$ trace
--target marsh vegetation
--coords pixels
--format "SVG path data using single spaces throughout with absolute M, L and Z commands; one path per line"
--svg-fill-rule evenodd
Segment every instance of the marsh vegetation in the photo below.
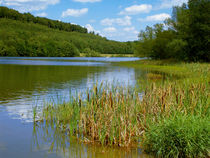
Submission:
M 69 139 L 74 136 L 79 140 L 86 143 L 98 143 L 103 145 L 125 147 L 142 147 L 147 152 L 159 157 L 206 157 L 209 153 L 209 133 L 210 129 L 209 123 L 210 119 L 209 80 L 209 64 L 184 64 L 164 65 L 160 65 L 161 61 L 151 62 L 153 61 L 138 61 L 123 64 L 132 66 L 133 63 L 140 68 L 143 66 L 153 71 L 157 68 L 163 72 L 168 73 L 171 68 L 176 75 L 180 75 L 179 79 L 172 80 L 168 79 L 163 80 L 160 74 L 147 73 L 147 81 L 143 83 L 139 82 L 139 86 L 135 88 L 109 85 L 96 85 L 82 94 L 72 95 L 71 101 L 58 104 L 47 104 L 43 109 L 41 115 L 36 116 L 39 121 L 35 123 L 51 124 L 68 135 Z M 145 66 L 146 62 L 152 65 Z

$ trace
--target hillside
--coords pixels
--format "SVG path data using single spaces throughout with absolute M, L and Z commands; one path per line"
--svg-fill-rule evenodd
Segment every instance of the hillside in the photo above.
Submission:
M 35 21 L 20 20 L 21 18 L 19 20 L 13 16 L 9 16 L 3 15 L 1 9 L 6 7 L 0 7 L 0 56 L 79 56 L 81 52 L 87 54 L 90 56 L 97 56 L 101 54 L 133 54 L 132 44 L 128 42 L 122 42 L 112 41 L 100 36 L 93 33 L 88 33 L 84 31 L 73 31 L 62 29 L 54 28 L 38 23 L 33 22 Z M 71 24 L 63 23 L 65 25 L 71 26 Z M 23 18 L 25 14 L 17 13 L 23 16 Z M 79 28 L 83 28 L 77 25 L 76 25 Z M 45 19 L 44 17 L 39 19 Z M 50 21 L 49 19 L 46 20 Z M 14 12 L 14 10 L 11 11 Z M 9 12 L 6 13 L 9 14 Z
M 47 18 L 41 17 L 36 17 L 29 13 L 20 13 L 17 11 L 13 9 L 10 9 L 6 7 L 0 7 L 0 18 L 4 18 L 11 19 L 24 22 L 29 22 L 37 24 L 40 24 L 46 26 L 50 28 L 66 31 L 70 32 L 74 32 L 87 33 L 87 29 L 78 25 L 73 24 L 69 23 L 65 23 L 57 20 L 52 20 Z

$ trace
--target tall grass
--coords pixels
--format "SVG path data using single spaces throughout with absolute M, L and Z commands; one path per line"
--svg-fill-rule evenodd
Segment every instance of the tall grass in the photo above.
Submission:
M 189 115 L 203 117 L 209 117 L 210 108 L 209 107 L 209 90 L 206 83 L 198 84 L 191 84 L 185 87 L 182 85 L 178 85 L 175 83 L 169 83 L 162 86 L 158 86 L 154 83 L 145 89 L 143 96 L 136 90 L 127 88 L 119 87 L 114 88 L 112 87 L 95 86 L 92 90 L 87 91 L 86 99 L 82 100 L 82 95 L 79 95 L 70 102 L 57 105 L 49 104 L 43 110 L 43 119 L 47 122 L 55 125 L 65 132 L 68 132 L 69 136 L 76 136 L 80 139 L 86 142 L 98 142 L 104 145 L 128 146 L 144 144 L 143 142 L 148 140 L 148 134 L 146 134 L 152 125 L 161 123 L 163 119 L 170 119 L 175 117 L 179 114 L 183 116 L 187 116 Z
M 187 64 L 176 73 L 182 76 L 186 70 L 184 78 L 175 80 L 167 80 L 163 82 L 158 82 L 163 76 L 159 74 L 155 75 L 151 73 L 147 75 L 148 81 L 142 86 L 142 89 L 138 89 L 127 87 L 95 85 L 92 89 L 87 89 L 86 94 L 81 94 L 71 98 L 70 102 L 65 102 L 61 104 L 47 104 L 43 109 L 41 119 L 43 124 L 51 124 L 63 132 L 67 133 L 70 137 L 74 136 L 86 143 L 99 143 L 105 145 L 114 145 L 122 147 L 141 146 L 147 152 L 159 157 L 207 157 L 210 150 L 210 127 L 208 122 L 210 122 L 210 106 L 209 69 L 208 64 Z M 167 68 L 167 71 L 173 71 Z M 190 70 L 191 66 L 194 70 Z
M 146 152 L 151 153 L 157 157 L 192 157 L 196 158 L 201 157 L 207 157 L 209 151 L 210 143 L 209 139 L 210 135 L 210 119 L 205 117 L 190 115 L 178 115 L 168 119 L 164 119 L 157 124 L 151 124 L 147 130 L 145 140 L 143 144 L 144 148 Z

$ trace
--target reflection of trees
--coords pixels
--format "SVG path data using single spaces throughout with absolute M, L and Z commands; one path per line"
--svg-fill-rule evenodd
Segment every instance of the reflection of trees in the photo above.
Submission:
M 14 65 L 0 65 L 0 90 L 1 100 L 12 100 L 17 98 L 22 95 L 31 95 L 34 91 L 38 91 L 39 92 L 44 91 L 49 88 L 62 88 L 62 83 L 70 82 L 73 85 L 80 85 L 84 84 L 82 79 L 87 78 L 88 74 L 94 73 L 96 72 L 105 71 L 106 67 L 91 67 L 69 66 L 34 66 Z
M 62 157 L 70 158 L 74 157 L 87 158 L 113 158 L 117 157 L 124 158 L 122 157 L 130 158 L 134 158 L 138 157 L 143 158 L 148 158 L 150 157 L 143 154 L 142 154 L 140 149 L 130 149 L 126 148 L 110 147 L 104 147 L 100 145 L 96 144 L 84 144 L 79 141 L 75 138 L 72 137 L 70 138 L 67 133 L 61 130 L 61 128 L 57 127 L 52 123 L 47 122 L 44 122 L 40 123 L 34 123 L 33 134 L 33 141 L 32 146 L 37 149 L 40 150 L 42 149 L 44 144 L 46 145 L 47 143 L 47 147 L 45 146 L 49 152 L 50 153 L 54 153 Z

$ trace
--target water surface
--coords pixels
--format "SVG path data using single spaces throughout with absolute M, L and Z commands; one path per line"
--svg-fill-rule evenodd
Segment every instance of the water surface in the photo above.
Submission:
M 92 87 L 95 83 L 108 82 L 118 82 L 118 84 L 135 86 L 138 79 L 145 76 L 146 72 L 130 68 L 115 66 L 114 67 L 113 62 L 139 60 L 139 58 L 17 58 L 1 57 L 0 60 L 0 157 L 4 158 L 11 157 L 20 158 L 37 157 L 41 158 L 48 157 L 62 157 L 60 158 L 69 157 L 146 157 L 141 153 L 141 149 L 131 149 L 129 152 L 123 149 L 117 148 L 105 148 L 98 145 L 93 145 L 83 144 L 75 140 L 66 140 L 60 145 L 56 146 L 54 143 L 55 137 L 52 138 L 53 130 L 46 131 L 40 127 L 36 129 L 32 121 L 33 116 L 32 109 L 35 106 L 41 106 L 46 102 L 58 102 L 69 99 L 70 94 L 76 92 L 83 92 L 88 88 Z M 57 140 L 61 140 L 65 135 L 59 135 L 62 137 Z

